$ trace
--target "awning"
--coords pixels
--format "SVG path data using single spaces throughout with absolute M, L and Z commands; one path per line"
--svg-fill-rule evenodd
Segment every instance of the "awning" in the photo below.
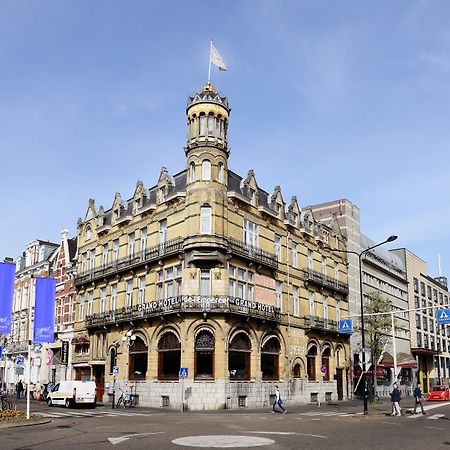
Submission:
M 74 337 L 71 342 L 73 345 L 78 344 L 85 344 L 90 343 L 90 341 L 88 337 L 84 336 L 77 336 L 79 337 Z
M 399 352 L 397 355 L 397 367 L 413 368 L 417 368 L 417 364 L 415 359 L 412 355 L 407 353 Z M 382 360 L 379 365 L 385 367 L 394 367 L 394 362 L 393 357 L 389 352 L 385 352 Z

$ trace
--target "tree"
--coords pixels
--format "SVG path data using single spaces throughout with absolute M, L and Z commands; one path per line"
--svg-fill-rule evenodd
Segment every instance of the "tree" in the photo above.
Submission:
M 376 365 L 380 358 L 384 350 L 387 343 L 391 338 L 391 328 L 392 326 L 390 314 L 376 314 L 379 313 L 389 313 L 393 310 L 391 302 L 377 291 L 374 291 L 366 295 L 366 301 L 364 307 L 364 318 L 366 343 L 366 347 L 370 349 L 372 357 L 373 386 L 376 388 Z

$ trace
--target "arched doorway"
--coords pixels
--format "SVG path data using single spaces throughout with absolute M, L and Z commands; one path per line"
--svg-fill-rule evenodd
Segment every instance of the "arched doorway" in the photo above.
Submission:
M 316 379 L 316 364 L 317 348 L 314 344 L 308 349 L 307 358 L 307 370 L 308 380 L 311 381 L 315 381 Z
M 280 344 L 278 339 L 274 336 L 267 340 L 261 350 L 261 364 L 262 380 L 279 380 L 279 362 Z
M 163 380 L 179 380 L 179 375 L 181 359 L 181 345 L 176 335 L 172 332 L 166 332 L 161 337 L 158 344 L 158 379 Z
M 145 380 L 146 376 L 147 369 L 148 363 L 148 348 L 144 341 L 140 336 L 136 336 L 135 340 L 131 341 L 134 343 L 129 347 L 129 351 L 128 380 Z
M 228 367 L 230 376 L 230 380 L 250 380 L 250 367 L 251 345 L 250 339 L 248 337 L 243 331 L 234 336 L 229 345 Z
M 207 330 L 202 330 L 197 335 L 195 341 L 195 379 L 214 379 L 214 361 L 215 341 L 213 333 Z
M 331 348 L 327 347 L 323 350 L 322 355 L 322 367 L 326 368 L 324 372 L 322 372 L 324 381 L 329 381 L 330 379 L 330 362 Z

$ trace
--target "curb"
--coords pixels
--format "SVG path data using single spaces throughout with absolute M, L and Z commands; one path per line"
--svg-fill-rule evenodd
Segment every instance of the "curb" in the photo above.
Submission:
M 47 424 L 52 422 L 52 420 L 48 419 L 41 419 L 43 420 L 38 420 L 31 422 L 26 422 L 18 424 L 10 424 L 4 423 L 6 424 L 0 424 L 0 430 L 3 429 L 26 427 L 37 425 Z

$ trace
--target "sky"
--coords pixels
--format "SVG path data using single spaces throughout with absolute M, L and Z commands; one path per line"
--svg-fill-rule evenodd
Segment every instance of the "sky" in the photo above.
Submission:
M 438 253 L 442 258 L 443 275 L 450 276 L 450 184 L 449 167 L 450 117 L 450 2 L 443 0 L 368 0 L 363 2 L 342 0 L 287 1 L 253 0 L 216 1 L 86 0 L 2 0 L 0 14 L 0 167 L 3 212 L 0 216 L 0 259 L 19 256 L 32 239 L 59 241 L 61 228 L 67 228 L 74 237 L 78 217 L 84 218 L 90 197 L 108 210 L 117 191 L 126 199 L 132 196 L 138 179 L 148 188 L 156 184 L 162 165 L 173 175 L 185 168 L 186 120 L 185 112 L 187 97 L 207 81 L 210 38 L 228 65 L 227 73 L 212 69 L 212 82 L 228 97 L 232 109 L 229 128 L 230 169 L 244 176 L 253 168 L 259 186 L 270 193 L 279 184 L 286 204 L 296 194 L 301 207 L 346 197 L 360 208 L 362 232 L 378 243 L 394 233 L 400 237 L 386 248 L 405 247 L 427 262 L 429 275 L 438 276 Z

